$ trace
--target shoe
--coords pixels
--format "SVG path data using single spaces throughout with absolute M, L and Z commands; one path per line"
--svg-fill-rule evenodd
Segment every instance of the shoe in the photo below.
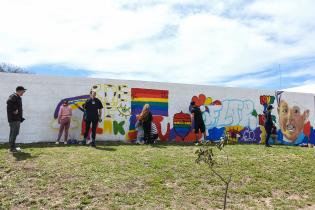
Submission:
M 96 148 L 95 142 L 94 144 L 93 142 L 89 145 L 92 147 Z
M 273 147 L 271 145 L 267 144 L 267 145 L 264 146 L 268 147 Z
M 20 152 L 15 148 L 11 149 L 10 150 L 11 153 L 15 153 Z
M 59 143 L 59 141 L 56 141 L 55 144 L 58 145 Z
M 67 141 L 65 141 L 64 143 L 66 146 L 67 142 Z
M 82 145 L 86 145 L 86 139 L 85 139 L 83 140 L 82 141 Z
M 194 145 L 197 146 L 199 145 L 199 142 L 195 142 Z

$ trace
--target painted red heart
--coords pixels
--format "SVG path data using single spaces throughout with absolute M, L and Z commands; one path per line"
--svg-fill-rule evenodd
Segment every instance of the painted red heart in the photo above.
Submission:
M 199 97 L 195 96 L 192 97 L 191 101 L 196 102 L 194 103 L 198 106 L 200 106 L 204 104 L 206 100 L 206 96 L 204 94 L 200 94 Z

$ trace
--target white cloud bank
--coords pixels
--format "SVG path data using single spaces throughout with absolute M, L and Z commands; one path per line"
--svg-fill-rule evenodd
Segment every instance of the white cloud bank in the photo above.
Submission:
M 141 1 L 95 0 L 91 1 L 81 0 L 30 0 L 26 1 L 14 0 L 0 0 L 0 61 L 8 62 L 25 67 L 43 64 L 60 64 L 70 67 L 91 70 L 91 76 L 98 77 L 149 80 L 160 81 L 211 84 L 235 76 L 237 81 L 228 83 L 234 85 L 238 85 L 243 81 L 236 76 L 262 70 L 278 63 L 284 63 L 296 58 L 315 55 L 315 12 L 315 1 L 309 0 L 273 0 L 251 1 L 197 1 L 193 0 L 177 1 Z M 254 78 L 250 81 L 255 83 L 260 81 Z

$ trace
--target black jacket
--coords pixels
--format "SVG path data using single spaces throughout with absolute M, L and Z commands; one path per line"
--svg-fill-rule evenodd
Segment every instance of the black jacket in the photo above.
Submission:
M 20 121 L 21 122 L 23 117 L 22 102 L 22 101 L 21 97 L 16 94 L 11 94 L 13 95 L 10 95 L 7 101 L 7 112 L 8 122 Z M 13 113 L 17 110 L 18 110 L 18 113 L 16 114 Z
M 265 126 L 267 126 L 272 127 L 273 125 L 272 116 L 270 111 L 264 111 L 265 122 Z

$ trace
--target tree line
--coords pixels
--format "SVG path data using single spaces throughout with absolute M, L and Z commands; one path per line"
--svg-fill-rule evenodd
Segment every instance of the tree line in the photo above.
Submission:
M 2 62 L 4 63 L 0 63 L 0 72 L 11 73 L 29 73 L 29 72 L 18 66 L 12 64 L 6 63 Z

